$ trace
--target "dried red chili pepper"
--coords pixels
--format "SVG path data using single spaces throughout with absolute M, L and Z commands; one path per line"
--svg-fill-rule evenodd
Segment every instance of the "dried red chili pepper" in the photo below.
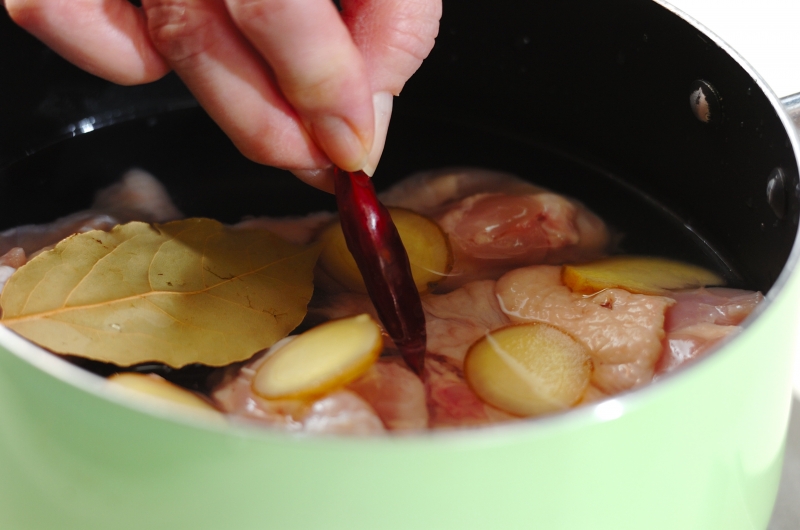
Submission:
M 422 375 L 426 346 L 426 336 L 425 319 L 419 294 L 412 277 L 407 253 L 389 213 L 385 206 L 379 202 L 370 178 L 362 171 L 349 172 L 336 168 L 334 177 L 336 197 L 341 223 L 347 246 L 354 258 L 362 275 L 369 295 L 389 335 L 402 354 L 407 364 L 418 374 Z

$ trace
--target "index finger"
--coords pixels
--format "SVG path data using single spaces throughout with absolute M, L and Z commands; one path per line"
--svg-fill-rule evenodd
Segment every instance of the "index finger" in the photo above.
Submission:
M 362 169 L 372 145 L 374 124 L 371 89 L 363 59 L 333 3 L 328 0 L 225 0 L 234 22 L 272 68 L 282 93 L 298 114 L 317 143 L 335 164 L 347 170 Z
M 5 0 L 5 6 L 14 21 L 67 60 L 90 73 L 119 84 L 130 85 L 151 82 L 163 76 L 169 71 L 169 67 L 150 41 L 144 13 L 126 0 L 71 0 L 66 2 L 59 0 Z

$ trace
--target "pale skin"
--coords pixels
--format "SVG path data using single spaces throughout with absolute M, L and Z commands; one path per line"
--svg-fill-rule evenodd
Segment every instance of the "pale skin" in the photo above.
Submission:
M 143 0 L 141 9 L 124 0 L 3 0 L 12 19 L 66 59 L 90 73 L 119 84 L 132 85 L 154 81 L 174 69 L 208 113 L 228 135 L 244 155 L 259 163 L 288 169 L 313 186 L 332 191 L 331 165 L 372 174 L 380 158 L 392 109 L 392 96 L 397 95 L 433 47 L 441 15 L 441 0 L 341 0 L 341 13 L 330 0 Z

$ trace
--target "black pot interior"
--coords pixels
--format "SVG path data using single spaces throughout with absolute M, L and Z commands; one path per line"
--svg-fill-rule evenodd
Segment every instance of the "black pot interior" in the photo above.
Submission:
M 434 51 L 396 101 L 387 147 L 374 181 L 381 188 L 417 170 L 447 166 L 478 166 L 508 171 L 582 200 L 621 234 L 620 251 L 677 257 L 718 269 L 735 285 L 767 291 L 783 268 L 795 239 L 800 209 L 797 196 L 798 171 L 789 137 L 770 101 L 741 67 L 705 35 L 659 5 L 647 1 L 485 2 L 445 0 L 441 31 Z M 0 145 L 0 228 L 50 220 L 88 206 L 94 193 L 132 166 L 144 167 L 163 180 L 185 214 L 236 222 L 243 216 L 296 214 L 333 207 L 332 197 L 300 183 L 286 172 L 254 164 L 242 157 L 172 76 L 146 87 L 116 87 L 73 69 L 4 19 L 0 31 L 4 52 L 0 78 L 16 80 L 0 89 L 2 128 Z M 715 86 L 721 104 L 711 123 L 701 123 L 690 110 L 689 95 L 694 81 L 701 79 Z M 767 200 L 767 182 L 776 167 L 784 171 L 784 209 L 777 213 Z

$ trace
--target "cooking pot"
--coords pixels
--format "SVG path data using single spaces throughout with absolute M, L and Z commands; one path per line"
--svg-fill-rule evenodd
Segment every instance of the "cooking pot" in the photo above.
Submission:
M 111 393 L 103 380 L 0 329 L 0 529 L 268 528 L 431 529 L 764 529 L 768 524 L 780 475 L 791 396 L 790 369 L 800 295 L 798 264 L 798 143 L 787 106 L 799 101 L 780 101 L 749 66 L 712 35 L 665 4 L 632 0 L 536 2 L 446 2 L 437 47 L 397 100 L 386 151 L 374 181 L 383 187 L 417 169 L 468 164 L 505 170 L 580 199 L 624 235 L 621 245 L 628 252 L 673 256 L 720 270 L 733 286 L 762 290 L 767 300 L 744 323 L 742 332 L 693 364 L 639 390 L 553 416 L 489 428 L 379 438 L 306 437 L 243 426 L 214 426 Z M 333 207 L 331 197 L 301 184 L 287 173 L 247 162 L 198 107 L 175 77 L 141 88 L 114 87 L 68 66 L 3 19 L 2 130 L 0 141 L 0 227 L 47 221 L 89 205 L 93 193 L 134 164 L 161 177 L 184 213 L 235 222 L 243 215 L 283 215 Z M 697 107 L 701 92 L 709 108 Z

